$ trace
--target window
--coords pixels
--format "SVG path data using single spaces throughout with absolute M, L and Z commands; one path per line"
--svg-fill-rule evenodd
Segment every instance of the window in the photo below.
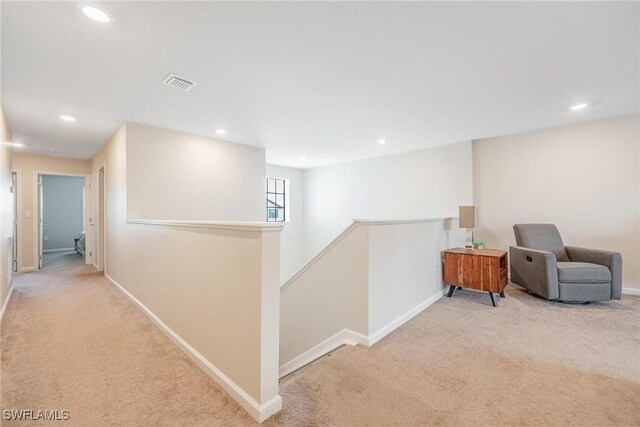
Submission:
M 287 191 L 288 183 L 286 179 L 268 177 L 266 181 L 266 200 L 267 222 L 283 222 L 287 220 L 288 212 L 287 202 L 288 196 Z

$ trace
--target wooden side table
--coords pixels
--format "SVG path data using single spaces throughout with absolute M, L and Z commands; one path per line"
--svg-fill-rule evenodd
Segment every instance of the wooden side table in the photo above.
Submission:
M 456 248 L 443 251 L 443 283 L 449 285 L 448 297 L 452 296 L 456 288 L 468 288 L 489 293 L 493 306 L 497 307 L 493 293 L 499 293 L 504 299 L 504 288 L 508 285 L 507 272 L 508 260 L 506 251 L 491 249 L 472 249 Z

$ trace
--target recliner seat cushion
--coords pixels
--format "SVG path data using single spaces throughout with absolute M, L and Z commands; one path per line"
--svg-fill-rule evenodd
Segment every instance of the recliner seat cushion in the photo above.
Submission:
M 607 267 L 596 264 L 579 262 L 557 262 L 558 277 L 558 281 L 562 283 L 611 283 L 611 275 L 610 271 Z

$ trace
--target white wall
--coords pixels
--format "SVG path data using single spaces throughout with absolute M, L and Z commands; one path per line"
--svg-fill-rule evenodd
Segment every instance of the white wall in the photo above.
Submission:
M 408 313 L 412 313 L 441 296 L 443 291 L 442 276 L 442 251 L 454 247 L 464 246 L 466 230 L 458 228 L 458 220 L 434 221 L 381 224 L 372 223 L 369 228 L 369 335 L 374 342 L 390 332 L 389 325 L 394 325 L 395 320 Z
M 308 359 L 299 357 L 324 341 L 346 329 L 366 336 L 368 332 L 368 232 L 367 227 L 352 226 L 327 252 L 288 283 L 281 290 L 280 341 L 280 366 L 289 364 L 290 368 L 285 368 L 286 372 L 304 365 L 320 355 Z M 295 362 L 296 357 L 300 363 Z
M 285 167 L 267 164 L 266 171 L 268 177 L 284 178 L 289 180 L 289 216 L 285 224 L 285 227 L 281 234 L 281 283 L 283 284 L 301 268 L 307 260 L 305 250 L 305 213 L 304 209 L 305 179 L 305 171 L 301 169 Z
M 12 162 L 12 148 L 9 144 L 12 140 L 11 129 L 6 121 L 2 107 L 0 105 L 0 310 L 4 309 L 10 292 L 12 276 L 12 248 L 11 239 L 13 232 L 13 197 L 10 192 L 10 188 L 12 180 L 11 176 L 12 172 L 11 166 Z
M 92 167 L 94 175 L 104 165 L 105 170 L 106 248 L 105 274 L 142 307 L 152 313 L 152 317 L 161 328 L 253 416 L 260 420 L 280 409 L 282 404 L 278 391 L 279 241 L 279 231 L 264 231 L 261 225 L 223 226 L 190 224 L 187 228 L 175 225 L 145 225 L 129 222 L 126 216 L 127 188 L 131 181 L 151 172 L 153 166 L 139 163 L 133 177 L 127 173 L 129 125 L 123 125 L 93 161 Z M 246 162 L 241 159 L 236 165 L 237 155 L 227 147 L 212 164 L 227 162 L 226 168 L 244 169 Z M 245 199 L 257 197 L 251 192 L 237 191 L 234 198 L 225 198 L 228 213 L 248 204 Z M 142 211 L 179 219 L 174 217 L 198 202 L 186 200 L 186 205 L 177 210 L 167 205 L 167 212 L 155 212 L 142 205 Z M 193 158 L 176 155 L 174 161 L 175 170 L 186 170 Z M 174 177 L 174 171 L 161 169 L 155 171 L 158 181 L 165 181 L 164 173 Z M 262 211 L 264 207 L 264 183 L 258 195 Z M 227 181 L 230 190 L 235 189 L 236 181 Z M 172 199 L 163 196 L 163 203 L 170 206 Z M 254 153 L 248 152 L 249 161 L 253 161 Z M 216 198 L 214 190 L 204 192 Z M 261 183 L 264 178 L 264 163 L 262 165 Z M 207 220 L 218 219 L 214 215 Z M 98 189 L 94 186 L 93 197 Z
M 463 244 L 465 232 L 459 229 L 455 220 L 357 221 L 350 226 L 281 289 L 280 350 L 280 375 L 286 375 L 343 344 L 357 344 L 372 345 L 443 296 L 441 250 Z
M 465 142 L 395 155 L 305 170 L 305 197 L 306 227 L 305 244 L 307 248 L 307 259 L 311 258 L 347 227 L 353 218 L 372 219 L 425 218 L 442 217 L 458 217 L 458 205 L 471 204 L 473 196 L 471 142 Z
M 504 249 L 515 243 L 512 226 L 517 223 L 553 223 L 557 225 L 566 245 L 590 247 L 621 251 L 623 259 L 623 287 L 640 289 L 640 116 L 628 116 L 518 135 L 473 141 L 473 158 L 475 203 L 479 205 L 480 226 L 476 233 L 476 239 L 483 240 L 486 246 Z
M 84 230 L 83 215 L 83 206 L 84 178 L 54 175 L 44 175 L 42 179 L 43 189 L 43 200 L 44 238 L 43 247 L 44 251 L 74 247 L 74 238 Z
M 148 219 L 174 219 L 244 221 L 264 221 L 265 173 L 265 153 L 262 149 L 169 130 L 128 123 L 127 128 L 127 212 L 129 218 Z

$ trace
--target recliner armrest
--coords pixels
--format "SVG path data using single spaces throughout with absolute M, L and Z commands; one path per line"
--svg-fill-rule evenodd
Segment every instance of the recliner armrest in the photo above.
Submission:
M 620 253 L 612 251 L 578 247 L 568 246 L 564 246 L 572 262 L 584 262 L 602 265 L 609 267 L 613 264 L 615 256 L 621 257 Z
M 555 254 L 545 251 L 538 250 L 517 246 L 511 246 L 509 256 L 511 268 L 511 281 L 535 293 L 548 299 L 559 299 L 559 294 L 557 264 L 557 260 Z
M 622 287 L 622 258 L 619 252 L 579 247 L 565 246 L 565 249 L 569 257 L 572 262 L 583 262 L 596 264 L 605 266 L 610 269 L 612 280 L 612 284 L 611 299 L 621 299 Z

